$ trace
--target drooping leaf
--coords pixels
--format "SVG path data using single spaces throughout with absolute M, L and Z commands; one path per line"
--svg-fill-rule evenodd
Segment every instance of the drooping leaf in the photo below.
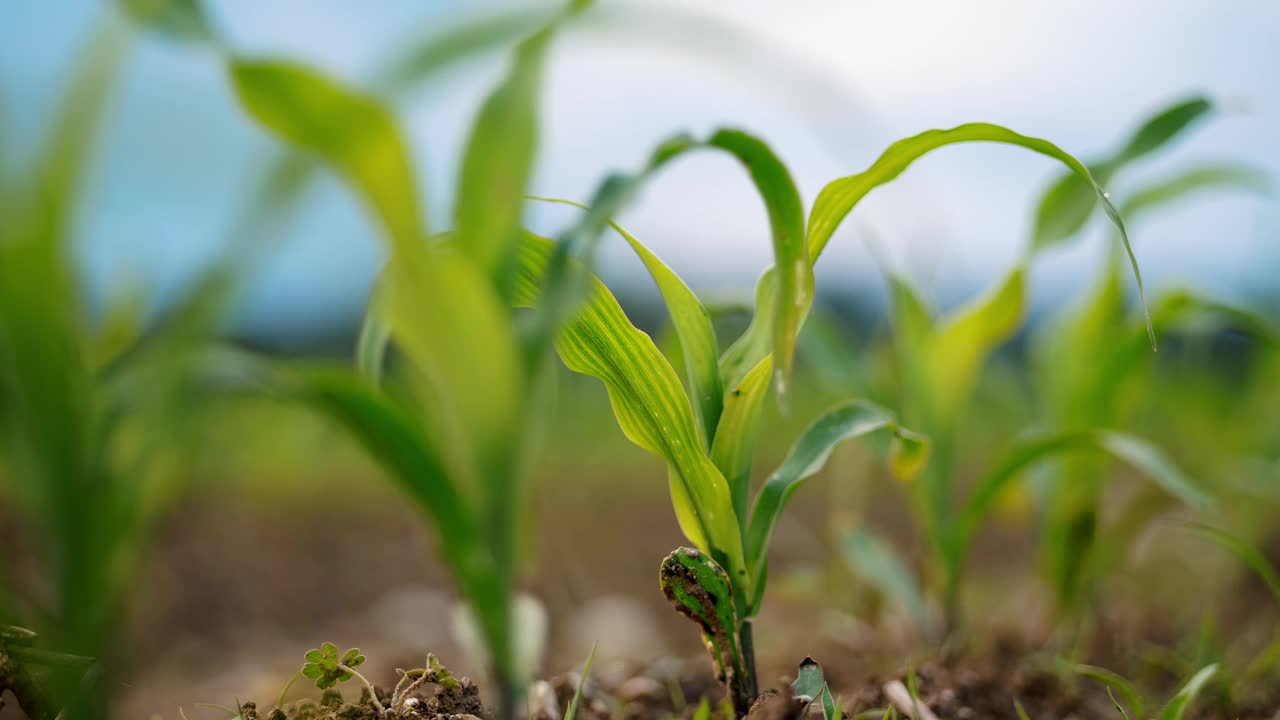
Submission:
M 812 266 L 804 235 L 805 230 L 803 208 L 799 194 L 787 169 L 766 144 L 754 137 L 738 131 L 721 130 L 712 137 L 708 144 L 731 152 L 745 165 L 765 202 L 771 225 L 776 278 L 771 328 L 775 370 L 775 384 L 780 395 L 784 394 L 792 369 L 795 346 L 804 317 L 813 301 L 814 283 Z
M 1065 668 L 1074 674 L 1091 679 L 1107 687 L 1109 692 L 1115 690 L 1121 694 L 1129 708 L 1127 713 L 1113 697 L 1113 701 L 1123 714 L 1137 718 L 1146 718 L 1144 705 L 1141 695 L 1130 682 L 1118 674 L 1105 668 L 1091 665 L 1067 663 Z
M 1225 530 L 1202 523 L 1193 523 L 1190 527 L 1229 552 L 1253 572 L 1266 587 L 1276 601 L 1280 606 L 1280 575 L 1263 554 L 1257 548 Z
M 1098 194 L 1092 184 L 1079 174 L 1062 174 L 1051 184 L 1042 197 L 1035 213 L 1033 247 L 1038 249 L 1060 244 L 1079 232 L 1098 203 Z M 1090 163 L 1090 168 L 1099 184 L 1108 183 L 1122 169 L 1170 142 L 1213 109 L 1211 103 L 1203 97 L 1193 97 L 1174 104 L 1144 122 L 1120 149 L 1095 163 Z
M 424 228 L 410 157 L 395 119 L 380 103 L 368 96 L 342 86 L 302 66 L 283 61 L 232 60 L 229 67 L 232 81 L 243 106 L 256 120 L 299 149 L 322 158 L 351 185 L 386 230 L 396 254 L 418 253 Z
M 892 413 L 866 401 L 852 401 L 838 406 L 824 414 L 802 434 L 780 466 L 768 479 L 757 494 L 751 515 L 746 537 L 747 558 L 751 569 L 751 586 L 756 591 L 751 606 L 752 613 L 758 609 L 763 593 L 767 569 L 767 553 L 769 541 L 778 518 L 795 492 L 804 482 L 822 469 L 834 448 L 841 442 L 881 431 L 891 432 L 909 447 L 926 442 L 923 438 L 900 426 Z
M 810 212 L 808 238 L 811 256 L 816 257 L 825 247 L 835 230 L 857 203 L 873 189 L 896 178 L 917 159 L 934 150 L 951 144 L 967 142 L 991 142 L 1015 145 L 1058 160 L 1083 181 L 1101 200 L 1114 224 L 1122 226 L 1110 204 L 1084 164 L 1052 143 L 1042 139 L 1022 135 L 1004 127 L 985 123 L 971 123 L 944 130 L 931 130 L 895 142 L 867 169 L 860 173 L 832 181 L 819 194 Z
M 1082 451 L 1104 452 L 1130 465 L 1161 487 L 1166 492 L 1192 507 L 1204 507 L 1210 501 L 1205 492 L 1184 476 L 1174 463 L 1155 447 L 1135 437 L 1111 431 L 1083 430 L 1036 436 L 1015 445 L 995 468 L 983 477 L 965 502 L 950 542 L 953 562 L 961 562 L 976 532 L 995 500 L 1022 472 L 1039 463 L 1064 453 Z

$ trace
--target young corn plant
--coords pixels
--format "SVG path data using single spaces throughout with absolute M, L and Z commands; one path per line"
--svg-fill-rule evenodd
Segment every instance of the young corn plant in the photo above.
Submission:
M 575 298 L 579 262 L 598 230 L 583 222 L 550 265 L 543 297 L 555 298 L 533 313 L 513 314 L 512 306 L 525 288 L 520 262 L 525 245 L 520 216 L 536 153 L 537 103 L 546 52 L 560 23 L 585 9 L 585 3 L 576 2 L 516 47 L 507 72 L 479 109 L 463 156 L 451 231 L 433 235 L 419 201 L 418 181 L 395 116 L 375 99 L 292 63 L 228 57 L 229 73 L 246 111 L 287 143 L 325 162 L 353 188 L 376 218 L 387 241 L 389 258 L 372 298 L 357 352 L 363 379 L 344 372 L 303 372 L 285 379 L 286 390 L 331 416 L 360 442 L 429 518 L 437 533 L 439 551 L 474 619 L 487 651 L 488 670 L 498 688 L 500 717 L 513 718 L 531 673 L 529 626 L 518 618 L 513 598 L 517 577 L 522 482 L 552 339 Z M 398 352 L 393 363 L 385 354 L 388 344 Z
M 182 490 L 180 479 L 193 437 L 183 431 L 205 387 L 204 377 L 223 303 L 221 275 L 204 278 L 155 323 L 145 324 L 137 296 L 108 302 L 100 319 L 94 319 L 73 257 L 74 217 L 99 130 L 133 37 L 129 26 L 109 7 L 76 60 L 74 73 L 46 138 L 20 183 L 7 181 L 0 190 L 5 217 L 0 229 L 0 419 L 7 447 L 0 456 L 16 507 L 32 515 L 51 568 L 52 597 L 46 602 L 10 587 L 0 625 L 16 624 L 38 629 L 40 646 L 9 654 L 34 666 L 22 670 L 53 674 L 40 705 L 69 717 L 97 717 L 105 713 L 114 667 L 114 648 L 151 528 Z M 58 662 L 76 656 L 84 662 Z
M 1127 308 L 1120 255 L 1111 251 L 1091 289 L 1073 309 L 1047 327 L 1035 340 L 1033 368 L 1047 423 L 1058 428 L 1119 427 L 1129 424 L 1143 389 L 1150 386 L 1152 355 L 1146 348 L 1140 325 Z M 1102 573 L 1107 553 L 1097 555 L 1099 514 L 1108 463 L 1104 456 L 1079 455 L 1055 461 L 1049 468 L 1044 497 L 1042 550 L 1044 567 L 1062 614 L 1076 615 Z M 1209 163 L 1187 167 L 1125 194 L 1119 209 L 1130 222 L 1201 193 L 1218 190 L 1266 190 L 1266 174 L 1248 165 Z M 1140 160 L 1160 151 L 1214 113 L 1216 108 L 1207 98 L 1195 97 L 1176 102 L 1145 121 L 1116 151 L 1090 165 L 1095 175 L 1117 176 L 1125 173 Z M 1216 325 L 1243 329 L 1264 343 L 1275 346 L 1276 335 L 1265 320 L 1244 311 L 1185 290 L 1164 292 L 1153 301 L 1152 321 L 1158 332 L 1174 331 L 1210 320 Z M 1073 234 L 1085 227 L 1080 211 L 1086 204 L 1064 202 L 1074 179 L 1061 177 L 1042 197 L 1037 215 L 1042 223 L 1057 223 Z
M 1167 309 L 1162 304 L 1154 316 L 1148 312 L 1135 259 L 1122 223 L 1107 194 L 1099 194 L 1097 182 L 1110 180 L 1127 165 L 1159 149 L 1208 110 L 1208 102 L 1197 98 L 1176 105 L 1145 122 L 1119 151 L 1082 173 L 1074 170 L 1052 184 L 1037 209 L 1032 239 L 1013 269 L 988 293 L 937 319 L 904 278 L 890 273 L 893 326 L 906 419 L 933 440 L 931 462 L 912 492 L 919 522 L 933 552 L 941 589 L 945 626 L 951 632 L 960 626 L 961 579 L 968 550 L 993 502 L 1028 469 L 1061 456 L 1108 456 L 1132 466 L 1172 496 L 1195 508 L 1205 505 L 1207 498 L 1159 449 L 1135 437 L 1107 429 L 1107 422 L 1056 423 L 1047 431 L 1033 433 L 1015 441 L 963 499 L 959 498 L 956 476 L 969 402 L 986 359 L 1022 327 L 1026 306 L 1026 275 L 1037 254 L 1067 242 L 1081 229 L 1096 206 L 1102 206 L 1120 238 L 1109 278 L 1119 294 L 1119 273 L 1125 253 L 1137 279 L 1142 316 L 1135 330 L 1128 321 L 1114 320 L 1126 357 L 1143 358 L 1154 350 L 1156 328 L 1165 325 Z M 1113 388 L 1103 380 L 1113 369 L 1080 359 L 1093 356 L 1074 350 L 1055 353 L 1056 368 L 1104 388 L 1091 402 L 1113 404 Z M 1077 397 L 1063 394 L 1063 405 L 1076 404 Z M 1241 171 L 1228 169 L 1213 172 L 1237 177 Z M 1108 327 L 1107 319 L 1097 319 L 1094 327 Z
M 755 311 L 749 326 L 723 353 L 705 305 L 670 268 L 633 236 L 614 226 L 642 261 L 662 295 L 684 355 L 686 386 L 650 338 L 632 325 L 605 285 L 595 281 L 585 308 L 571 317 L 555 344 L 567 368 L 604 381 L 619 425 L 628 439 L 666 461 L 676 518 L 693 547 L 677 549 L 661 564 L 661 586 L 678 611 L 696 621 L 719 675 L 728 685 L 736 712 L 745 715 L 756 695 L 752 626 L 766 587 L 768 545 L 777 518 L 798 487 L 821 468 L 837 442 L 879 431 L 893 435 L 889 462 L 898 474 L 908 478 L 923 466 L 926 445 L 920 436 L 901 427 L 892 413 L 864 401 L 846 402 L 816 420 L 752 498 L 751 471 L 761 412 L 771 386 L 784 398 L 799 330 L 813 302 L 812 266 L 843 220 L 869 192 L 899 176 L 913 161 L 935 149 L 959 142 L 996 142 L 1022 147 L 1060 161 L 1087 183 L 1124 236 L 1122 222 L 1083 164 L 1053 144 L 994 125 L 978 123 L 930 131 L 893 143 L 866 171 L 830 182 L 819 194 L 805 219 L 801 199 L 784 165 L 763 142 L 737 130 L 722 130 L 701 141 L 681 135 L 661 145 L 641 172 L 610 177 L 590 205 L 586 215 L 610 218 L 653 172 L 682 153 L 699 148 L 727 153 L 745 167 L 761 196 L 770 221 L 775 263 L 757 283 Z M 959 362 L 967 367 L 944 366 L 949 373 L 976 372 L 982 345 L 1009 325 L 988 312 L 946 331 L 946 354 L 931 351 L 930 358 Z M 564 246 L 530 236 L 522 247 L 521 272 L 526 278 L 517 302 L 534 306 L 547 261 Z M 952 521 L 944 531 L 933 521 L 940 555 L 951 559 L 953 538 L 971 536 L 992 497 L 978 498 L 965 518 Z M 1114 447 L 1148 465 L 1147 448 L 1113 436 L 1088 434 L 1051 439 L 1058 444 Z M 1002 466 L 983 492 L 994 497 L 1022 467 L 1045 453 L 1043 439 Z M 1014 298 L 999 304 L 995 314 L 1021 313 L 1021 271 L 1005 294 Z M 945 401 L 955 406 L 955 392 L 940 375 L 928 391 L 948 393 Z M 947 507 L 945 498 L 932 498 L 928 518 L 940 522 Z M 920 333 L 933 330 L 923 312 L 911 317 Z M 1037 244 L 1047 247 L 1063 239 L 1047 230 Z

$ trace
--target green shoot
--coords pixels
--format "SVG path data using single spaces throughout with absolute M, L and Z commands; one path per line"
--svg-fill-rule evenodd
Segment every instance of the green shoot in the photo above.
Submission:
M 1203 668 L 1190 678 L 1160 712 L 1159 720 L 1182 720 L 1191 704 L 1216 675 L 1218 668 L 1217 664 L 1212 664 Z
M 538 313 L 542 333 L 519 335 L 509 306 L 520 290 L 521 205 L 534 160 L 537 130 L 536 105 L 546 50 L 561 22 L 576 15 L 584 6 L 576 2 L 523 41 L 515 50 L 508 74 L 489 95 L 476 118 L 462 165 L 453 234 L 430 239 L 416 190 L 416 175 L 396 119 L 374 98 L 335 83 L 307 69 L 284 62 L 228 59 L 230 75 L 246 111 L 266 127 L 294 146 L 327 162 L 361 197 L 384 231 L 390 256 L 361 337 L 362 367 L 375 381 L 383 375 L 383 348 L 389 341 L 402 350 L 407 363 L 396 376 L 374 386 L 340 373 L 307 373 L 285 382 L 285 390 L 342 423 L 414 498 L 439 532 L 441 552 L 480 628 L 492 674 L 500 689 L 500 717 L 512 718 L 531 671 L 519 659 L 513 603 L 519 533 L 518 512 L 531 423 L 542 378 L 542 358 L 566 309 L 554 306 Z M 563 277 L 547 283 L 550 293 L 562 293 Z M 422 314 L 423 307 L 451 310 Z M 493 196 L 494 186 L 504 187 L 506 194 Z
M 1107 694 L 1112 703 L 1124 720 L 1130 720 L 1130 716 L 1129 714 L 1116 698 L 1111 688 L 1112 687 L 1107 687 Z
M 564 720 L 575 720 L 576 716 L 583 694 L 585 688 L 589 678 L 597 647 L 594 643 L 592 649 L 585 662 L 573 696 L 564 716 Z
M 891 466 L 906 475 L 922 469 L 925 446 L 922 437 L 901 427 L 890 413 L 864 402 L 841 406 L 816 422 L 799 441 L 789 457 L 750 503 L 751 465 L 759 433 L 762 404 L 770 385 L 784 395 L 798 331 L 812 304 L 812 267 L 842 221 L 869 192 L 897 177 L 920 156 L 950 144 L 981 141 L 1015 145 L 1058 160 L 1088 182 L 1128 246 L 1122 222 L 1084 165 L 1053 144 L 997 126 L 979 123 L 923 133 L 891 145 L 866 171 L 828 183 L 813 203 L 807 223 L 797 219 L 798 195 L 785 167 L 763 142 L 736 131 L 720 131 L 702 143 L 680 135 L 660 145 L 641 172 L 609 178 L 586 208 L 585 227 L 601 229 L 655 170 L 690 149 L 702 147 L 726 152 L 746 165 L 768 211 L 774 239 L 775 266 L 765 271 L 757 285 L 755 313 L 746 331 L 716 360 L 717 339 L 705 306 L 676 275 L 633 236 L 614 226 L 643 261 L 663 297 L 685 356 L 689 393 L 652 340 L 631 325 L 605 286 L 594 283 L 584 309 L 568 321 L 555 346 L 568 369 L 600 378 L 607 386 L 619 425 L 630 440 L 668 462 L 671 494 L 678 522 L 687 537 L 728 579 L 739 631 L 725 633 L 726 643 L 709 645 L 717 670 L 741 681 L 733 695 L 738 714 L 746 714 L 755 685 L 750 618 L 758 612 L 766 584 L 768 544 L 776 518 L 800 483 L 822 467 L 832 447 L 841 441 L 879 431 L 893 435 Z M 992 344 L 1022 313 L 1022 274 L 1016 274 L 1008 289 L 990 309 L 944 327 L 939 351 L 922 354 L 947 359 L 930 381 L 930 400 L 954 415 L 976 372 L 983 347 Z M 538 289 L 552 272 L 552 258 L 581 247 L 590 239 L 571 232 L 557 246 L 528 237 L 520 264 L 528 291 L 517 294 L 517 304 L 532 306 L 557 302 L 541 296 Z M 940 526 L 940 509 L 929 513 L 939 546 L 953 538 L 954 528 Z M 933 491 L 930 508 L 945 507 L 946 495 Z M 939 553 L 954 567 L 955 547 Z M 803 234 L 805 253 L 795 252 L 797 233 Z M 934 426 L 936 411 L 920 416 Z M 698 620 L 704 635 L 708 629 L 705 614 Z M 958 378 L 961 395 L 951 388 Z

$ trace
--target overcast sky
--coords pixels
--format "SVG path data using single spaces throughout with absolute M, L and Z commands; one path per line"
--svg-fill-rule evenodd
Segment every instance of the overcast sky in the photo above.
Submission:
M 1046 2 L 720 2 L 603 2 L 599 17 L 558 41 L 548 79 L 537 193 L 584 199 L 605 171 L 637 166 L 656 142 L 675 130 L 705 131 L 727 123 L 766 137 L 790 166 L 808 203 L 828 180 L 863 169 L 891 140 L 926 129 L 982 119 L 1048 139 L 1085 158 L 1111 147 L 1145 114 L 1191 92 L 1208 92 L 1227 107 L 1169 154 L 1108 189 L 1115 195 L 1175 168 L 1206 160 L 1252 162 L 1280 178 L 1280 3 L 1153 0 Z M 216 59 L 207 52 L 147 38 L 132 53 L 82 211 L 77 240 L 90 285 L 98 295 L 130 281 L 168 292 L 215 252 L 272 142 L 239 114 Z M 1010 263 L 1027 236 L 1031 201 L 1056 169 L 1050 160 L 1005 146 L 961 146 L 928 157 L 859 207 L 821 260 L 820 289 L 874 293 L 880 285 L 865 240 L 870 235 L 937 300 L 948 305 L 977 289 Z M 298 58 L 354 83 L 366 82 L 381 60 L 413 39 L 464 20 L 466 12 L 509 10 L 515 3 L 325 0 L 215 0 L 205 3 L 240 53 Z M 708 154 L 683 161 L 666 172 L 621 221 L 701 290 L 747 290 L 769 257 L 766 215 L 738 167 Z M 258 331 L 284 323 L 312 329 L 353 316 L 380 261 L 379 246 L 360 210 L 335 180 L 325 180 L 312 193 L 284 248 L 263 271 L 244 305 L 243 320 Z M 1274 197 L 1215 194 L 1131 229 L 1153 286 L 1192 285 L 1234 298 L 1278 288 L 1280 215 Z M 0 38 L 0 148 L 28 149 L 39 135 L 78 45 L 104 6 L 102 0 L 7 0 Z M 434 218 L 448 217 L 457 152 L 476 104 L 501 70 L 504 55 L 494 52 L 396 102 L 413 144 Z M 1039 306 L 1064 302 L 1101 258 L 1102 231 L 1097 236 L 1039 260 L 1034 280 Z M 634 292 L 649 291 L 624 245 L 610 241 L 604 256 L 606 278 Z M 550 234 L 572 217 L 564 209 L 530 208 L 530 225 Z

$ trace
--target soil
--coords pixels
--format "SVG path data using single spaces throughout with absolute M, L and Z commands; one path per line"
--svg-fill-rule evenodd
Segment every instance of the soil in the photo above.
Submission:
M 374 720 L 372 707 L 349 681 L 342 690 L 349 700 L 296 685 L 281 709 L 273 703 L 309 649 L 325 641 L 360 647 L 369 660 L 364 672 L 375 684 L 395 678 L 394 667 L 416 667 L 431 650 L 460 677 L 471 676 L 462 695 L 448 697 L 424 687 L 411 714 L 436 720 L 491 718 L 479 669 L 451 637 L 453 598 L 422 523 L 384 484 L 370 482 L 347 496 L 312 505 L 264 502 L 260 497 L 223 492 L 191 498 L 158 529 L 116 673 L 114 716 L 217 720 L 222 712 L 195 706 L 207 702 L 238 708 L 248 720 Z M 773 582 L 755 633 L 763 687 L 786 688 L 800 659 L 811 654 L 822 662 L 833 691 L 851 715 L 888 707 L 887 683 L 914 675 L 920 701 L 941 718 L 1017 718 L 1016 700 L 1031 718 L 1119 718 L 1106 693 L 1095 682 L 1064 677 L 1045 661 L 1049 601 L 1028 578 L 1033 559 L 1025 528 L 1011 527 L 989 533 L 975 555 L 984 562 L 969 603 L 974 620 L 966 649 L 942 655 L 891 614 L 868 626 L 864 598 L 842 572 L 824 569 L 789 580 L 787 572 L 828 554 L 810 528 L 824 526 L 826 511 L 817 493 L 779 526 Z M 599 483 L 540 498 L 534 517 L 576 519 L 571 523 L 549 521 L 531 529 L 538 566 L 525 585 L 549 610 L 545 681 L 533 690 L 532 720 L 559 720 L 574 691 L 579 676 L 553 670 L 578 666 L 598 640 L 600 649 L 581 708 L 580 720 L 641 720 L 691 717 L 700 698 L 723 699 L 692 626 L 668 607 L 657 584 L 657 563 L 682 542 L 663 489 L 622 498 L 613 484 Z M 1186 675 L 1186 654 L 1176 647 L 1197 631 L 1187 618 L 1160 605 L 1138 606 L 1119 602 L 1100 610 L 1083 658 L 1134 678 L 1167 699 Z M 1280 624 L 1268 593 L 1248 576 L 1232 576 L 1233 585 L 1213 597 L 1220 614 L 1219 635 L 1254 648 Z M 1212 692 L 1199 698 L 1188 718 L 1280 719 L 1280 684 L 1274 677 L 1230 698 Z M 0 516 L 0 543 L 21 550 L 1 559 L 5 573 L 34 586 L 22 529 Z M 788 720 L 794 709 L 783 701 L 760 703 L 755 717 Z M 878 516 L 901 528 L 901 509 L 889 505 Z M 9 693 L 0 720 L 23 719 Z M 583 537 L 626 538 L 626 543 L 581 543 Z M 1175 607 L 1191 596 L 1165 597 Z

